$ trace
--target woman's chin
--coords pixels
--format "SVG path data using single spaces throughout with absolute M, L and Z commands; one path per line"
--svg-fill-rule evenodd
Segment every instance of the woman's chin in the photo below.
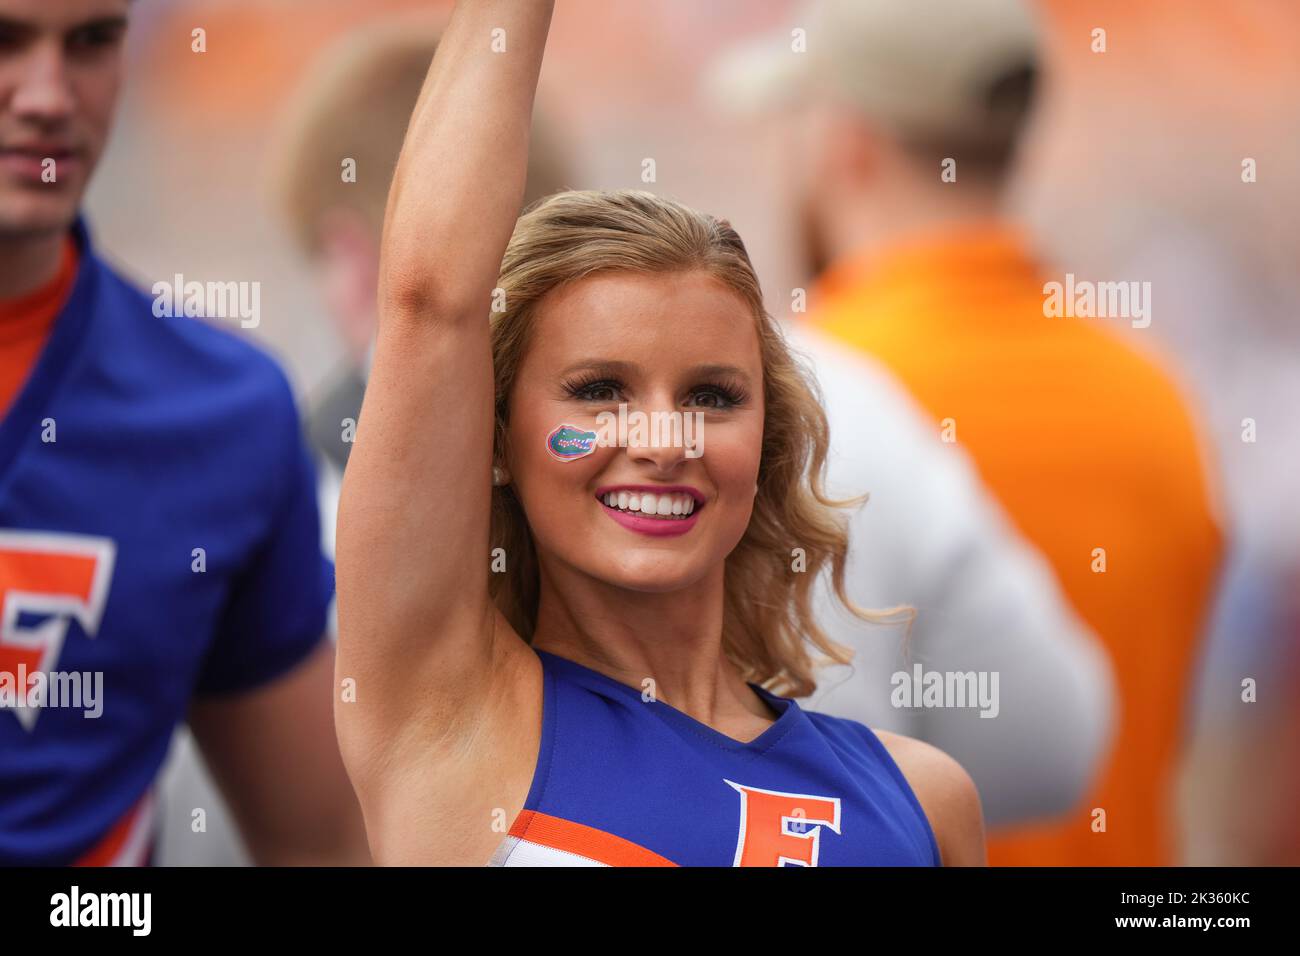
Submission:
M 592 575 L 611 586 L 642 593 L 668 593 L 683 590 L 698 582 L 707 573 L 708 565 L 697 560 L 688 560 L 676 555 L 661 554 L 627 554 L 606 563 L 600 567 L 591 569 Z

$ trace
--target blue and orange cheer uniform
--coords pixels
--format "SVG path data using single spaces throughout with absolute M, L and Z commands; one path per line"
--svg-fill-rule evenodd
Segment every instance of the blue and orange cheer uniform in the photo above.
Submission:
M 499 866 L 933 866 L 942 864 L 934 834 L 920 805 L 897 765 L 871 729 L 854 721 L 806 711 L 795 702 L 750 685 L 780 716 L 753 741 L 739 742 L 631 686 L 572 661 L 538 649 L 543 668 L 543 719 L 538 761 L 526 803 L 490 863 Z
M 237 693 L 278 678 L 311 653 L 325 634 L 334 571 L 322 553 L 313 475 L 289 383 L 269 355 L 204 319 L 154 316 L 152 298 L 127 283 L 94 254 L 85 225 L 75 224 L 60 273 L 47 287 L 0 306 L 0 726 L 0 864 L 141 863 L 150 859 L 154 785 L 173 733 L 195 695 Z

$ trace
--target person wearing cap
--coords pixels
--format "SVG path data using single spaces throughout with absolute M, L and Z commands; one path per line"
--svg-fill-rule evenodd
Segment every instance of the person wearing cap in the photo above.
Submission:
M 965 449 L 1018 528 L 1043 552 L 1077 610 L 1103 641 L 1115 666 L 1119 692 L 1119 733 L 1093 788 L 1067 813 L 1049 821 L 990 834 L 992 865 L 1158 865 L 1176 862 L 1170 816 L 1171 786 L 1185 731 L 1184 710 L 1204 619 L 1213 594 L 1223 544 L 1202 444 L 1185 400 L 1161 366 L 1093 319 L 1048 317 L 1044 271 L 1026 235 L 1003 212 L 1003 197 L 1031 112 L 1038 75 L 1036 24 L 1024 5 L 1014 0 L 936 0 L 922 4 L 890 0 L 823 0 L 807 5 L 791 20 L 796 32 L 736 49 L 715 70 L 717 92 L 735 106 L 781 112 L 790 129 L 792 188 L 809 264 L 817 274 L 808 322 L 846 347 L 873 356 L 892 371 L 930 415 L 941 435 Z

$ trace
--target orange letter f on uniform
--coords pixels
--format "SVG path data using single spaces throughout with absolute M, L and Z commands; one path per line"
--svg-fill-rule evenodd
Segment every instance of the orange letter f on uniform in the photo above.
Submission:
M 741 796 L 739 839 L 733 866 L 748 866 L 817 865 L 822 827 L 826 827 L 838 834 L 840 827 L 840 799 L 836 798 L 780 792 L 745 786 L 726 780 Z

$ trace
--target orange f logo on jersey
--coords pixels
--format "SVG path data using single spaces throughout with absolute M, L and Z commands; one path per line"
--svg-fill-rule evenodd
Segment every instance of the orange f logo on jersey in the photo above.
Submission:
M 106 538 L 73 534 L 0 530 L 0 673 L 11 682 L 19 681 L 19 675 L 48 674 L 56 665 L 70 623 L 74 618 L 87 636 L 95 636 L 105 604 L 115 556 L 115 542 Z M 13 711 L 25 729 L 31 731 L 38 715 L 38 708 L 18 707 Z M 21 613 L 45 618 L 39 623 L 23 627 L 20 618 Z M 27 686 L 18 686 L 16 692 L 26 696 Z
M 822 826 L 836 833 L 840 833 L 840 799 L 827 797 L 774 791 L 745 786 L 725 779 L 727 784 L 739 792 L 741 800 L 739 834 L 734 866 L 772 866 L 793 865 L 816 866 L 818 862 Z

